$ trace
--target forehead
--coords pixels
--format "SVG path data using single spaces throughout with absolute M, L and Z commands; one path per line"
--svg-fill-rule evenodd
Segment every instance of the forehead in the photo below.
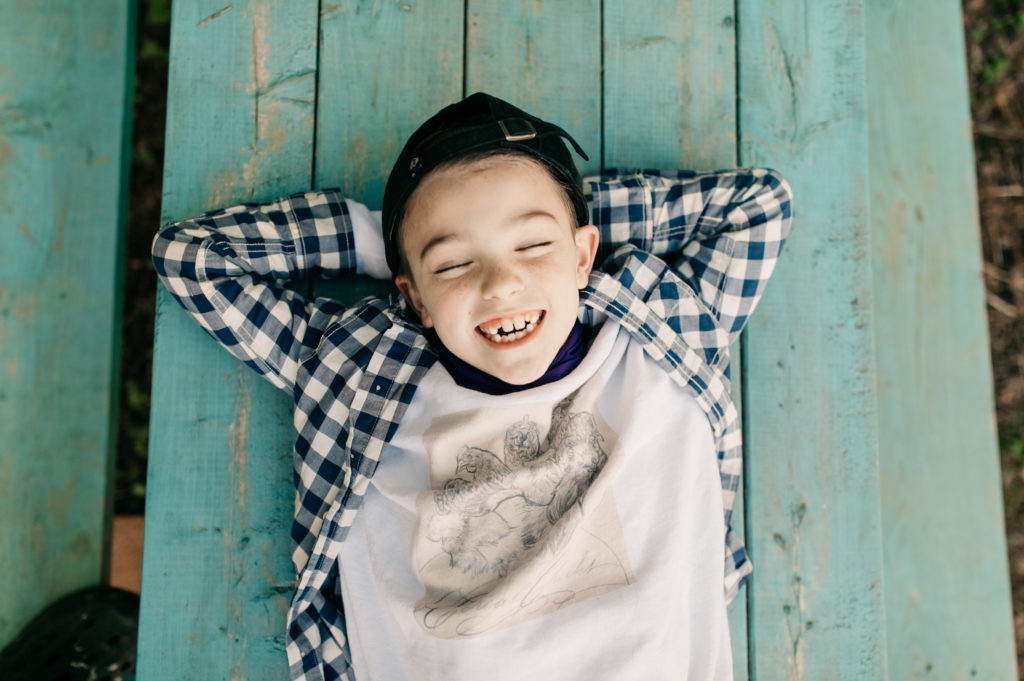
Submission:
M 503 222 L 530 213 L 550 213 L 557 221 L 572 224 L 572 206 L 566 193 L 540 161 L 520 156 L 494 156 L 440 168 L 425 177 L 410 197 L 399 230 L 399 242 L 402 249 L 409 243 L 436 238 L 439 232 L 458 232 L 501 227 Z M 417 255 L 406 252 L 407 257 Z
M 500 154 L 443 165 L 429 173 L 414 190 L 408 202 L 409 209 L 406 214 L 415 207 L 414 204 L 435 201 L 450 194 L 458 198 L 460 193 L 466 191 L 484 191 L 489 183 L 473 181 L 481 176 L 485 176 L 494 181 L 514 185 L 533 184 L 543 192 L 563 192 L 542 162 L 534 158 L 518 154 Z

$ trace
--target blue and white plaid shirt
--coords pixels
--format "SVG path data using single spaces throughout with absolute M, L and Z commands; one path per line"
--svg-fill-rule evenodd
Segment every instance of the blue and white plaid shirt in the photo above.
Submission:
M 265 205 L 245 204 L 164 226 L 153 243 L 153 257 L 158 277 L 183 306 L 215 340 L 278 387 L 291 393 L 295 402 L 294 476 L 298 498 L 293 528 L 293 559 L 299 581 L 288 616 L 287 649 L 292 679 L 353 679 L 337 577 L 338 548 L 355 520 L 383 450 L 395 433 L 422 377 L 438 358 L 399 296 L 366 299 L 350 307 L 330 298 L 307 299 L 283 286 L 283 282 L 309 276 L 335 277 L 356 272 L 355 244 L 347 204 L 336 190 L 299 194 Z M 727 528 L 742 468 L 740 424 L 730 394 L 729 349 L 757 304 L 776 263 L 791 222 L 791 194 L 787 183 L 772 170 L 743 169 L 710 173 L 615 170 L 584 179 L 593 221 L 601 232 L 600 265 L 581 294 L 581 319 L 585 325 L 608 319 L 619 324 L 706 410 L 717 446 Z M 724 539 L 724 588 L 730 600 L 752 570 L 743 545 L 730 527 Z

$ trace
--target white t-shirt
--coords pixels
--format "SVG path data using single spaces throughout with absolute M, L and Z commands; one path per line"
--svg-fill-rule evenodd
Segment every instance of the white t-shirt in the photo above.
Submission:
M 339 556 L 340 583 L 355 674 L 360 681 L 497 681 L 531 679 L 565 681 L 686 679 L 693 681 L 732 679 L 732 660 L 722 581 L 725 531 L 715 445 L 707 416 L 616 324 L 604 324 L 582 362 L 566 377 L 537 388 L 494 397 L 458 386 L 439 362 L 426 374 L 393 440 L 386 450 Z

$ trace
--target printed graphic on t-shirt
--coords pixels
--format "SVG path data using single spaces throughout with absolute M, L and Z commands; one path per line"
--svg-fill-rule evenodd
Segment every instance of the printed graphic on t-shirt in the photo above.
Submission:
M 414 553 L 415 566 L 427 593 L 415 604 L 415 615 L 426 633 L 445 638 L 472 636 L 516 624 L 622 587 L 634 582 L 610 481 L 617 460 L 618 439 L 593 407 L 601 386 L 594 379 L 555 405 L 527 405 L 466 411 L 436 419 L 424 434 L 433 493 L 421 493 L 417 499 L 418 523 Z

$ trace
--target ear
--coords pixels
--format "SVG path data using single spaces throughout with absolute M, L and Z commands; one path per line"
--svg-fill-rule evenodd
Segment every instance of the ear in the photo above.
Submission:
M 394 280 L 397 287 L 407 303 L 416 311 L 420 318 L 423 325 L 428 328 L 434 327 L 432 321 L 413 280 L 408 275 L 397 275 Z
M 582 290 L 587 284 L 599 242 L 599 230 L 593 225 L 585 225 L 577 228 L 575 235 L 575 241 L 577 252 L 577 288 Z

